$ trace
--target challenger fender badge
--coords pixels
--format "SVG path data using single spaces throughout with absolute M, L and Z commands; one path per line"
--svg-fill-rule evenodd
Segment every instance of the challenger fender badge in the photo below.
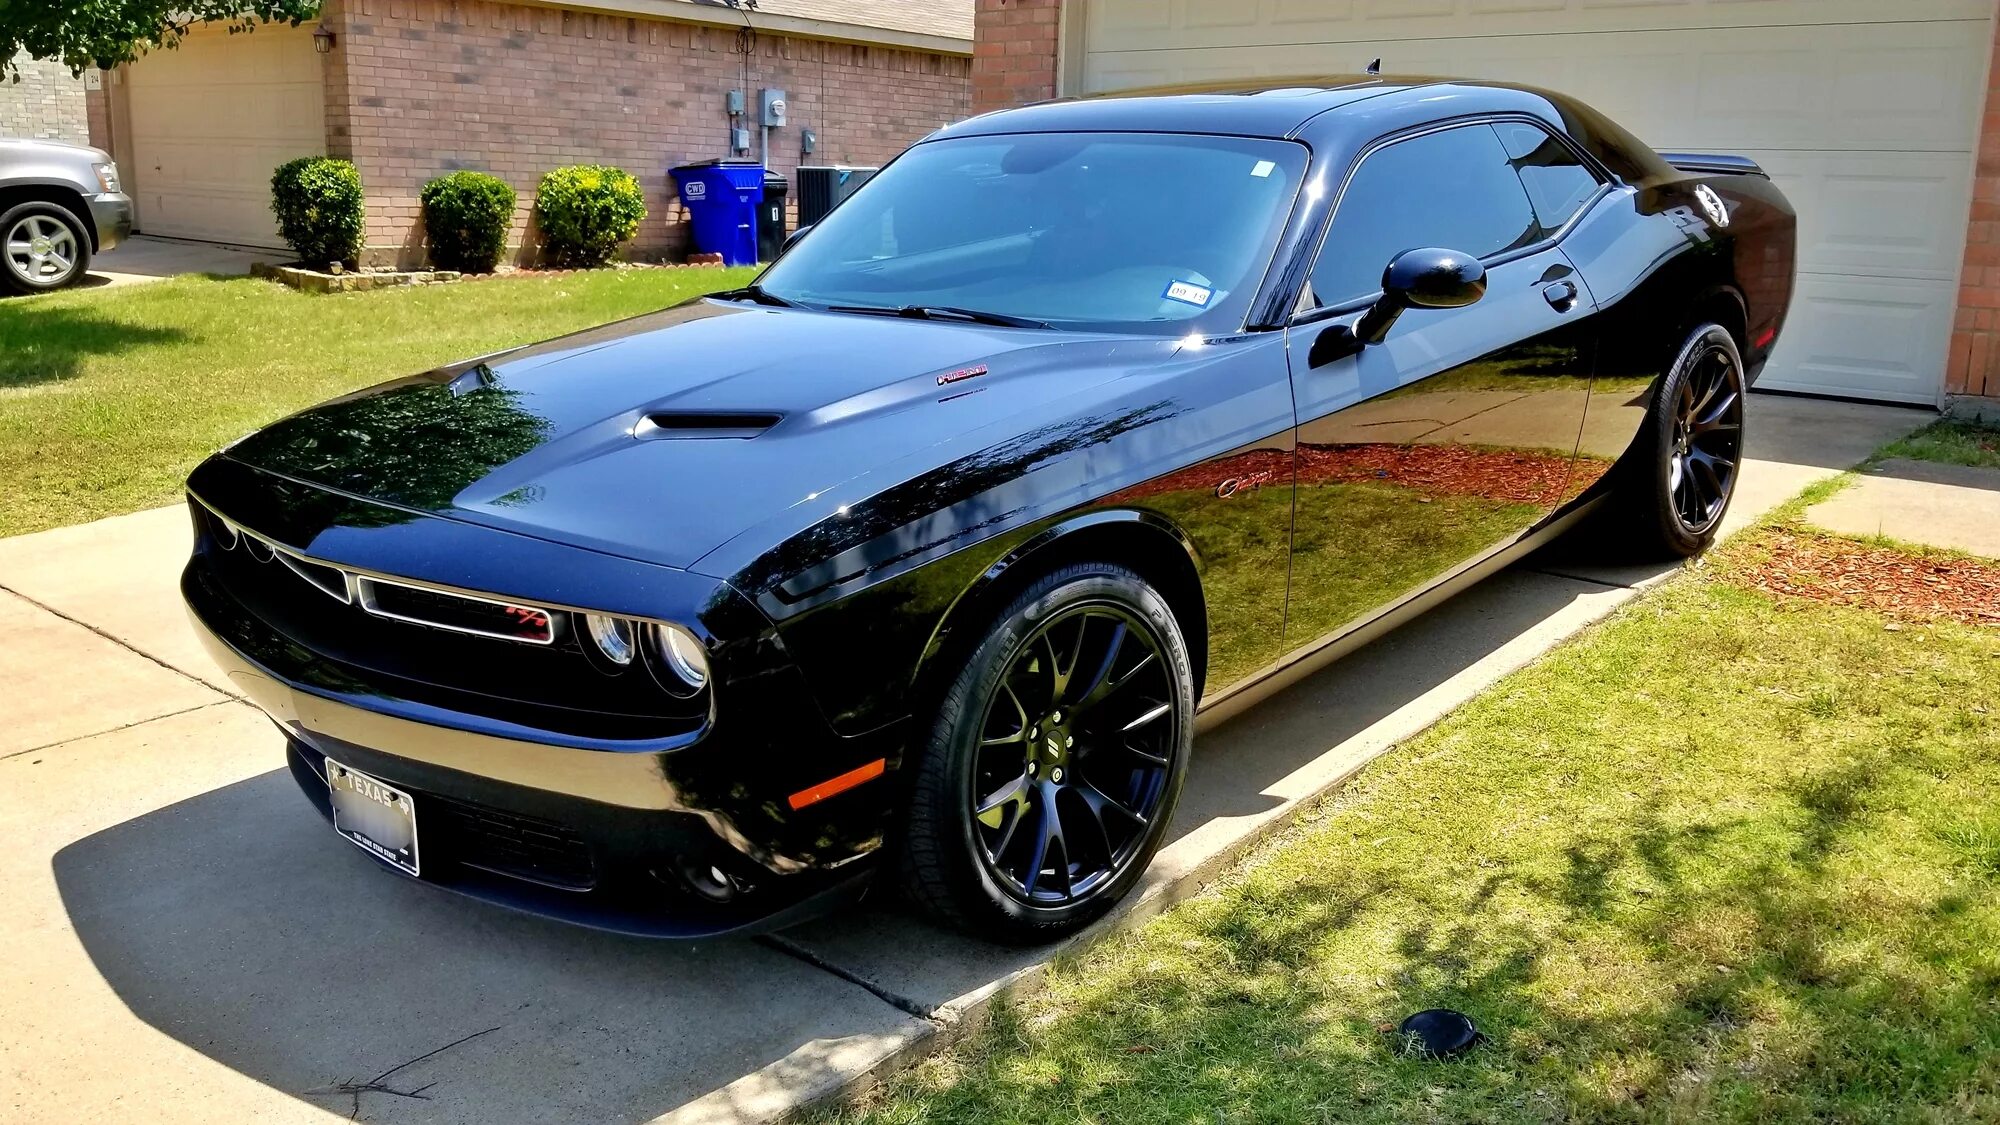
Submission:
M 1730 216 L 1724 201 L 1710 186 L 1703 184 L 1696 187 L 1694 193 L 1697 201 L 1712 222 L 1718 227 L 1727 227 L 1730 222 Z
M 943 386 L 984 375 L 990 370 L 986 364 L 979 364 L 969 367 L 963 368 L 940 374 L 936 378 L 937 385 Z

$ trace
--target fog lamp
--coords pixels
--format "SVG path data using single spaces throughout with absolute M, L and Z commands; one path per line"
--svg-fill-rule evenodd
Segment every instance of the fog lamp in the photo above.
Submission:
M 613 664 L 625 667 L 631 663 L 636 653 L 633 624 L 625 619 L 596 614 L 585 614 L 585 621 L 588 634 L 600 653 Z

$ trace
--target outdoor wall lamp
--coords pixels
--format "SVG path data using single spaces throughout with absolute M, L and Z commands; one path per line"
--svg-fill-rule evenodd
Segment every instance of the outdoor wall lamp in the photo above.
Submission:
M 336 36 L 334 31 L 323 24 L 315 29 L 312 34 L 316 52 L 323 55 L 330 53 L 336 41 Z

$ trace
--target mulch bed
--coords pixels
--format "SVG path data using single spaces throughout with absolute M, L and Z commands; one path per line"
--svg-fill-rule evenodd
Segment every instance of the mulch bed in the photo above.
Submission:
M 1919 555 L 1892 548 L 1874 546 L 1837 537 L 1774 529 L 1758 536 L 1750 550 L 1768 552 L 1768 557 L 1751 566 L 1736 580 L 1772 595 L 1868 609 L 1894 619 L 1914 621 L 1949 620 L 1965 624 L 2000 627 L 2000 563 L 1970 558 Z

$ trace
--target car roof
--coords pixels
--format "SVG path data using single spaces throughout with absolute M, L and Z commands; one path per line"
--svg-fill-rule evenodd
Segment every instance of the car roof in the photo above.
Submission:
M 1209 133 L 1280 138 L 1294 137 L 1315 117 L 1366 102 L 1370 111 L 1400 109 L 1419 99 L 1452 105 L 1441 117 L 1470 112 L 1510 110 L 1558 114 L 1568 100 L 1545 91 L 1508 83 L 1427 76 L 1345 75 L 1244 79 L 1144 88 L 1084 97 L 1059 99 L 982 115 L 943 129 L 938 136 L 1034 132 L 1113 131 Z

